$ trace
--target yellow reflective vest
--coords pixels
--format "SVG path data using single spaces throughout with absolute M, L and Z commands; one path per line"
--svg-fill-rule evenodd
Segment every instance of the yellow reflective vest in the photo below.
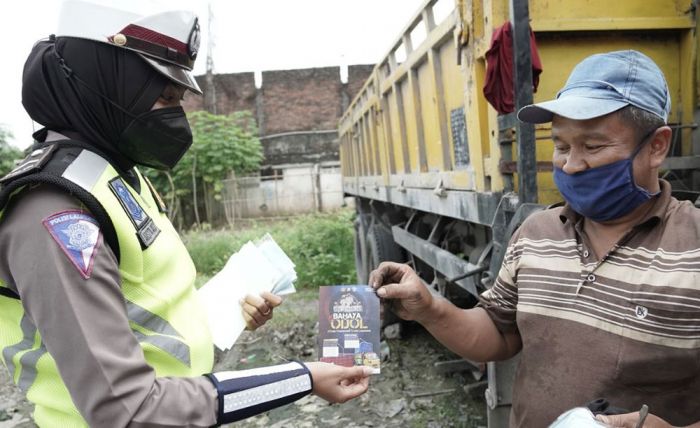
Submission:
M 131 330 L 142 347 L 147 363 L 154 368 L 157 376 L 196 376 L 211 372 L 213 364 L 213 346 L 204 310 L 200 306 L 194 285 L 195 267 L 177 232 L 159 206 L 159 202 L 144 177 L 137 172 L 141 192 L 136 192 L 104 158 L 83 149 L 60 175 L 61 179 L 74 184 L 85 190 L 97 200 L 111 221 L 118 241 L 119 267 Z M 44 346 L 41 337 L 31 319 L 25 314 L 21 301 L 0 292 L 0 348 L 4 362 L 15 382 L 35 405 L 34 419 L 39 426 L 56 427 L 88 426 L 74 405 L 57 369 L 55 362 Z M 0 281 L 0 290 L 9 291 Z

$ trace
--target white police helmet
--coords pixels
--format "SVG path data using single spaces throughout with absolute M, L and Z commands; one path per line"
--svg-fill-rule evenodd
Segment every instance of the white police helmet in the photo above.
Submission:
M 56 37 L 73 37 L 93 40 L 134 51 L 160 73 L 172 81 L 185 87 L 198 94 L 202 93 L 192 73 L 192 69 L 199 49 L 200 39 L 200 29 L 196 15 L 188 11 L 169 11 L 151 14 L 141 14 L 133 11 L 144 7 L 134 7 L 129 10 L 121 9 L 105 2 L 82 0 L 65 0 L 61 8 Z M 130 2 L 119 2 L 123 4 Z

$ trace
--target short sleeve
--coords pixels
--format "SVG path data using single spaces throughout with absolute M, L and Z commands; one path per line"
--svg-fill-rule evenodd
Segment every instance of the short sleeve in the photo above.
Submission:
M 518 228 L 511 238 L 506 251 L 503 262 L 494 285 L 489 289 L 483 292 L 479 299 L 479 306 L 486 310 L 487 313 L 501 333 L 510 333 L 517 332 L 516 315 L 516 309 L 518 301 L 517 284 L 517 263 L 519 258 L 516 249 L 516 244 L 520 236 L 520 230 Z

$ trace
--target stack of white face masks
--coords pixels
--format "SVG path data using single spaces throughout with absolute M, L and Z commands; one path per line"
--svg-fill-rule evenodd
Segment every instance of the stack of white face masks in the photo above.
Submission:
M 280 296 L 290 294 L 296 291 L 293 283 L 297 278 L 294 264 L 269 234 L 265 234 L 262 238 L 255 242 L 256 247 L 260 250 L 273 266 L 279 270 L 280 274 L 272 289 L 272 293 Z
M 593 414 L 589 409 L 582 407 L 577 407 L 566 412 L 559 416 L 556 421 L 551 424 L 548 428 L 595 428 L 606 427 L 607 425 L 597 420 Z
M 268 233 L 259 240 L 247 243 L 236 253 L 232 255 L 222 270 L 213 277 L 198 291 L 199 297 L 207 311 L 210 329 L 214 344 L 221 350 L 230 349 L 246 326 L 239 301 L 249 294 L 258 295 L 265 290 L 277 295 L 287 295 L 296 291 L 293 284 L 297 277 L 294 264 Z

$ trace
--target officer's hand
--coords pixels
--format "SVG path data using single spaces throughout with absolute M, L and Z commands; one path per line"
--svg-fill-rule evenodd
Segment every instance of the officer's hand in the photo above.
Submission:
M 369 278 L 369 284 L 377 291 L 377 295 L 383 299 L 390 299 L 390 307 L 402 319 L 419 321 L 430 315 L 428 310 L 432 307 L 433 297 L 418 276 L 408 265 L 391 262 L 382 262 L 377 269 L 371 272 Z
M 345 367 L 323 362 L 307 362 L 306 365 L 310 370 L 313 381 L 313 393 L 327 401 L 333 403 L 343 403 L 362 394 L 367 391 L 369 384 L 369 377 L 372 372 L 371 368 L 363 366 Z
M 249 330 L 254 330 L 265 324 L 265 323 L 273 317 L 273 309 L 282 303 L 282 299 L 281 297 L 268 292 L 264 292 L 259 295 L 261 296 L 248 295 L 240 302 L 243 310 L 243 315 L 246 322 L 246 328 Z
M 605 415 L 600 415 L 596 416 L 596 419 L 604 423 L 609 427 L 614 428 L 635 428 L 639 420 L 639 412 L 635 412 L 626 414 L 603 416 Z M 669 423 L 658 417 L 648 413 L 643 425 L 643 428 L 673 428 Z

